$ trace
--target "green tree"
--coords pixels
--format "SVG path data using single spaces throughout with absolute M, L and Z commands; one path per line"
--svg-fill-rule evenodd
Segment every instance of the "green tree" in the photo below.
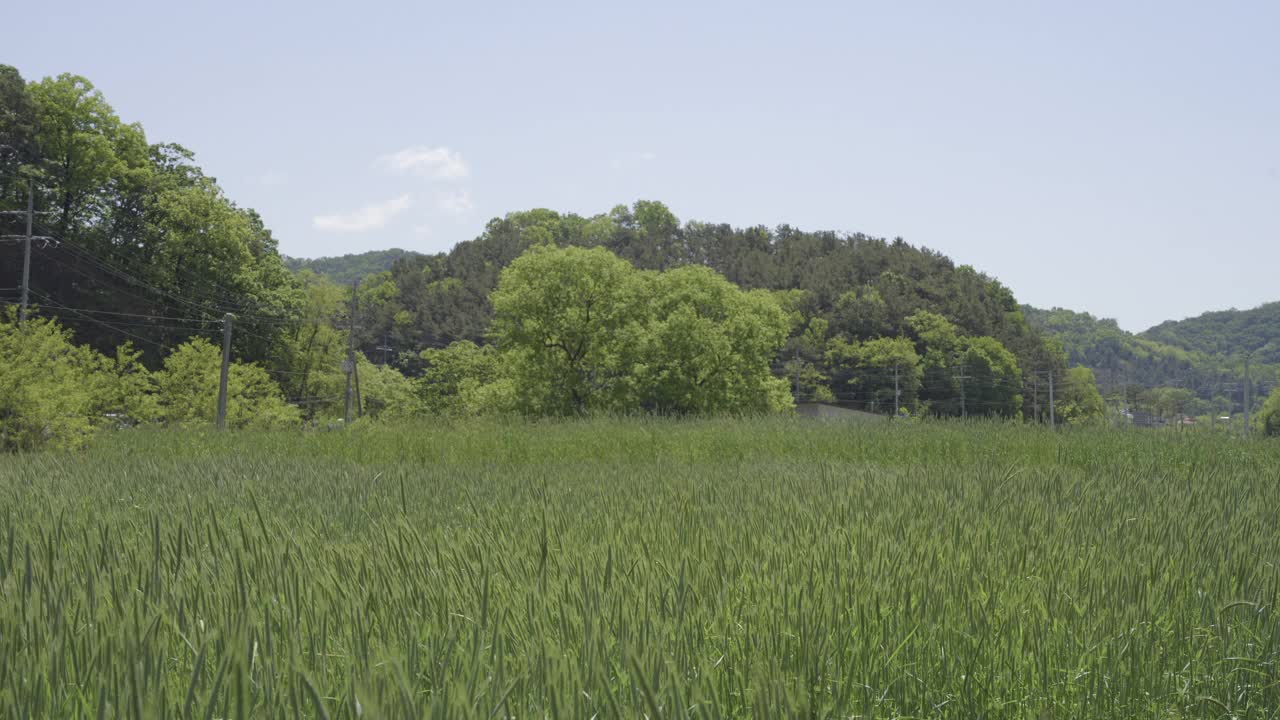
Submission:
M 1280 387 L 1277 387 L 1266 399 L 1262 407 L 1255 417 L 1254 422 L 1258 430 L 1266 437 L 1280 437 Z
M 640 274 L 648 286 L 644 293 L 643 315 L 621 338 L 636 345 L 621 352 L 627 363 L 629 396 L 619 409 L 641 408 L 662 413 L 706 413 L 780 410 L 792 406 L 787 381 L 774 377 L 770 371 L 772 357 L 787 337 L 788 318 L 768 291 L 744 292 L 707 267 L 685 266 L 664 272 Z M 812 323 L 808 336 L 820 353 L 826 321 Z
M 964 397 L 965 413 L 1002 416 L 1012 418 L 1020 417 L 1022 409 L 1022 376 L 1015 355 L 994 337 L 966 337 L 961 355 L 961 368 L 967 377 Z
M 1055 411 L 1061 421 L 1071 425 L 1082 425 L 1101 421 L 1105 415 L 1105 405 L 1097 386 L 1095 375 L 1091 369 L 1081 366 L 1068 369 L 1066 375 L 1056 388 Z
M 402 420 L 421 414 L 421 408 L 413 381 L 394 368 L 386 365 L 374 365 L 361 354 L 357 358 L 359 373 L 361 399 L 365 415 L 369 417 L 386 420 Z
M 759 411 L 791 406 L 785 383 L 770 374 L 770 362 L 786 337 L 789 320 L 768 292 L 744 292 L 708 268 L 688 266 L 661 273 L 638 270 L 606 250 L 536 246 L 506 269 L 492 299 L 495 315 L 493 334 L 499 349 L 502 375 L 513 384 L 518 409 L 529 414 L 569 415 L 598 410 L 621 411 L 645 410 L 664 413 Z
M 161 418 L 171 424 L 211 423 L 215 420 L 221 361 L 221 350 L 203 338 L 195 338 L 178 347 L 165 358 L 163 368 L 155 374 Z M 302 419 L 298 409 L 286 403 L 282 392 L 266 371 L 255 365 L 236 362 L 231 364 L 229 372 L 226 426 L 234 428 L 296 427 Z
M 515 410 L 514 382 L 503 374 L 503 368 L 495 347 L 490 345 L 480 346 L 470 341 L 456 341 L 443 349 L 428 349 L 421 353 L 425 368 L 422 375 L 415 383 L 420 405 L 425 412 L 443 415 L 474 415 L 509 412 Z
M 569 415 L 612 406 L 626 373 L 622 351 L 633 323 L 641 317 L 641 286 L 633 266 L 602 248 L 584 249 L 535 246 L 505 269 L 491 299 L 495 314 L 492 334 L 520 392 L 521 410 L 533 414 Z
M 909 337 L 882 337 L 864 341 L 835 339 L 828 346 L 827 359 L 835 374 L 854 393 L 852 397 L 867 410 L 895 413 L 905 408 L 910 409 L 916 407 L 924 374 L 923 361 Z M 895 397 L 899 403 L 895 409 Z
M 137 362 L 137 355 L 126 347 L 118 349 L 114 357 L 105 357 L 86 346 L 73 344 L 70 332 L 53 320 L 36 316 L 19 326 L 14 310 L 10 308 L 0 313 L 0 357 L 4 358 L 4 372 L 0 374 L 0 450 L 31 450 L 43 447 L 67 448 L 79 446 L 96 430 L 126 416 L 136 420 L 149 419 L 155 411 L 150 396 L 150 376 Z

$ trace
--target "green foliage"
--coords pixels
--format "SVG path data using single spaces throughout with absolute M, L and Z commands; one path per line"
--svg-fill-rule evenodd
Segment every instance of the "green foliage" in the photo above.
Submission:
M 788 324 L 786 316 L 771 295 L 763 290 L 744 292 L 707 267 L 686 266 L 655 274 L 643 273 L 639 276 L 644 285 L 639 311 L 644 314 L 622 337 L 632 345 L 621 353 L 628 360 L 627 393 L 617 410 L 637 408 L 663 413 L 772 412 L 791 408 L 792 403 L 785 380 L 773 377 L 769 369 L 772 358 L 786 338 Z M 824 328 L 810 327 L 819 349 Z
M 1206 355 L 1225 358 L 1242 356 L 1246 353 L 1253 353 L 1253 361 L 1260 364 L 1280 365 L 1280 302 L 1271 302 L 1249 310 L 1230 310 L 1205 313 L 1197 317 L 1178 321 L 1167 321 L 1145 331 L 1140 335 L 1150 340 Z
M 540 245 L 532 248 L 503 271 L 502 278 L 491 298 L 495 313 L 492 334 L 519 392 L 520 410 L 530 414 L 567 415 L 617 406 L 627 374 L 624 355 L 636 322 L 642 318 L 643 290 L 641 280 L 630 264 L 601 248 L 567 248 L 560 250 Z
M 419 414 L 418 399 L 413 381 L 394 368 L 386 365 L 376 365 L 368 361 L 362 354 L 357 359 L 361 398 L 365 415 L 373 418 L 385 420 L 404 420 Z
M 472 342 L 464 340 L 452 343 L 446 348 L 424 350 L 421 355 L 426 367 L 416 384 L 420 405 L 426 413 L 440 415 L 463 415 L 498 414 L 515 410 L 514 383 L 504 377 L 496 348 L 490 345 L 480 346 Z
M 106 357 L 86 346 L 74 344 L 70 332 L 53 320 L 35 316 L 19 326 L 14 308 L 6 308 L 0 315 L 0 358 L 4 358 L 3 371 L 0 375 L 0 451 L 77 447 L 85 442 L 93 431 L 104 426 L 128 424 L 153 419 L 156 410 L 150 373 L 137 362 L 138 354 L 127 346 L 118 348 L 113 357 Z
M 827 360 L 839 382 L 851 387 L 859 404 L 871 411 L 883 411 L 886 407 L 896 414 L 904 408 L 917 408 L 924 372 L 923 361 L 911 340 L 904 337 L 881 337 L 863 341 L 835 339 L 828 345 Z
M 1255 421 L 1258 429 L 1267 437 L 1280 437 L 1280 386 L 1266 398 L 1261 410 L 1257 413 Z
M 1158 387 L 1142 391 L 1139 395 L 1137 405 L 1142 408 L 1146 409 L 1164 420 L 1174 420 L 1185 414 L 1192 412 L 1196 394 L 1186 388 L 1168 387 Z
M 0 450 L 30 450 L 45 446 L 72 447 L 82 444 L 97 423 L 93 413 L 95 402 L 93 376 L 101 364 L 95 353 L 87 348 L 72 344 L 69 332 L 48 320 L 35 317 L 22 326 L 18 326 L 14 313 L 9 311 L 0 322 L 0 356 L 5 364 L 0 377 Z
M 1105 404 L 1099 391 L 1093 371 L 1085 367 L 1074 367 L 1069 370 L 1064 378 L 1056 384 L 1055 413 L 1062 422 L 1073 425 L 1083 425 L 1100 422 L 1105 417 Z
M 337 257 L 324 257 L 312 259 L 282 256 L 282 260 L 288 269 L 295 272 L 306 270 L 325 277 L 336 283 L 347 285 L 372 275 L 390 271 L 397 262 L 405 258 L 420 257 L 419 253 L 396 248 L 344 255 Z
M 495 314 L 492 335 L 498 347 L 503 376 L 512 381 L 518 410 L 532 415 L 572 415 L 595 411 L 679 413 L 742 412 L 776 410 L 791 406 L 785 383 L 771 376 L 769 362 L 786 337 L 788 318 L 769 293 L 742 291 L 708 268 L 684 267 L 661 273 L 639 271 L 605 249 L 535 247 L 509 265 L 492 297 Z
M 120 433 L 77 453 L 0 457 L 0 669 L 14 679 L 0 688 L 0 717 L 389 718 L 1008 718 L 1272 718 L 1280 704 L 1280 650 L 1272 607 L 1280 540 L 1274 517 L 1280 496 L 1275 441 L 1246 442 L 1210 432 L 1152 433 L 1070 428 L 1054 434 L 1007 423 L 840 423 L 766 417 L 727 420 L 457 421 L 412 425 L 370 424 L 349 432 Z
M 1114 320 L 1096 318 L 1091 315 L 1056 308 L 1046 311 L 1023 306 L 1024 312 L 1032 324 L 1061 341 L 1071 363 L 1092 368 L 1106 395 L 1119 398 L 1139 394 L 1142 389 L 1176 386 L 1191 390 L 1196 397 L 1206 401 L 1225 396 L 1231 403 L 1227 410 L 1243 411 L 1240 389 L 1244 381 L 1244 353 L 1253 351 L 1251 377 L 1266 390 L 1273 386 L 1280 364 L 1276 351 L 1280 344 L 1268 345 L 1280 330 L 1267 335 L 1280 310 L 1280 304 L 1271 304 L 1250 311 L 1213 313 L 1186 321 L 1165 323 L 1138 335 L 1121 330 Z
M 279 321 L 297 316 L 301 301 L 296 283 L 281 262 L 274 239 L 254 211 L 237 208 L 193 162 L 193 153 L 176 144 L 150 144 L 140 125 L 123 122 L 100 91 L 84 77 L 66 74 L 23 85 L 15 70 L 0 65 L 0 143 L 15 145 L 19 153 L 0 152 L 0 209 L 25 207 L 26 177 L 34 178 L 36 209 L 51 213 L 40 217 L 38 232 L 60 239 L 32 256 L 31 283 L 38 301 L 50 298 L 44 310 L 75 326 L 77 340 L 106 353 L 127 339 L 139 343 L 140 360 L 157 367 L 165 348 L 178 345 L 230 310 L 238 314 L 237 357 L 262 361 L 274 360 L 285 325 Z M 0 244 L 0 286 L 17 286 L 19 268 L 13 244 Z M 122 313 L 132 319 L 155 316 L 183 319 L 166 323 L 134 323 L 126 330 L 109 316 L 89 318 L 96 313 Z M 89 311 L 80 315 L 63 307 Z
M 216 416 L 218 389 L 222 356 L 220 349 L 202 338 L 195 338 L 174 349 L 164 360 L 163 368 L 154 375 L 161 418 L 170 424 L 212 423 Z M 235 362 L 229 367 L 226 426 L 233 428 L 293 427 L 300 424 L 301 417 L 298 409 L 287 404 L 279 388 L 265 371 L 256 365 Z

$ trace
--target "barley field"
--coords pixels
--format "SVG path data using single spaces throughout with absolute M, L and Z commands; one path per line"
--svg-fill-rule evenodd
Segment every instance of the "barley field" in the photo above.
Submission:
M 84 452 L 0 457 L 0 718 L 544 718 L 706 717 L 915 718 L 1280 718 L 1280 627 L 1275 616 L 1280 577 L 1280 444 L 1191 433 L 1069 431 L 991 424 L 843 424 L 784 419 L 608 420 L 528 424 L 496 422 L 356 428 L 340 433 L 122 432 L 102 437 Z

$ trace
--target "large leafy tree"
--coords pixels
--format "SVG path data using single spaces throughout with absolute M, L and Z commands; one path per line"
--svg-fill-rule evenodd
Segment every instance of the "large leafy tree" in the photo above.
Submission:
M 661 273 L 642 271 L 604 249 L 537 247 L 517 259 L 504 273 L 492 298 L 495 315 L 493 330 L 503 374 L 510 381 L 517 408 L 525 413 L 563 415 L 603 410 L 673 413 L 762 411 L 790 406 L 786 383 L 772 376 L 769 363 L 787 336 L 788 318 L 769 292 L 745 292 L 707 268 L 685 267 Z
M 627 373 L 624 349 L 632 341 L 627 334 L 635 332 L 634 323 L 641 318 L 642 286 L 632 265 L 601 248 L 585 249 L 538 246 L 516 260 L 505 270 L 492 298 L 495 315 L 492 334 L 510 365 L 524 411 L 539 414 L 575 414 L 614 405 Z
M 838 338 L 829 343 L 827 356 L 838 390 L 837 397 L 847 398 L 868 410 L 874 411 L 911 409 L 916 407 L 924 374 L 923 361 L 911 340 L 905 337 L 880 337 L 862 341 L 848 341 Z
M 769 363 L 786 338 L 788 323 L 785 314 L 771 295 L 763 290 L 743 291 L 707 267 L 687 266 L 660 273 L 644 273 L 640 276 L 646 283 L 641 318 L 636 327 L 621 338 L 636 345 L 623 354 L 628 361 L 628 391 L 631 397 L 624 405 L 665 413 L 709 413 L 731 411 L 772 411 L 791 406 L 786 381 L 772 376 Z
M 35 178 L 37 209 L 48 213 L 38 218 L 37 232 L 60 241 L 36 248 L 31 265 L 32 300 L 73 328 L 77 339 L 105 352 L 125 340 L 135 341 L 149 365 L 156 366 L 167 351 L 193 336 L 214 336 L 225 312 L 237 313 L 236 356 L 279 363 L 280 337 L 301 307 L 300 288 L 281 262 L 274 239 L 255 212 L 236 207 L 198 167 L 191 152 L 173 143 L 150 144 L 140 125 L 124 122 L 89 80 L 69 73 L 24 85 L 15 70 L 0 65 L 0 165 L 0 203 L 12 207 L 25 199 L 25 177 Z M 0 247 L 0 286 L 15 286 L 20 263 L 11 262 L 13 247 Z

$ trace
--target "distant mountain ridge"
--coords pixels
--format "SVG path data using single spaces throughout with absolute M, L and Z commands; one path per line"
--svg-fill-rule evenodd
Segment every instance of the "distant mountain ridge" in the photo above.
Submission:
M 1140 333 L 1143 338 L 1205 354 L 1227 357 L 1242 356 L 1246 353 L 1253 353 L 1252 359 L 1259 363 L 1280 364 L 1280 302 L 1272 302 L 1247 310 L 1228 310 L 1207 312 L 1199 316 L 1178 321 L 1167 321 Z
M 1251 353 L 1249 374 L 1256 399 L 1280 381 L 1280 301 L 1249 310 L 1214 311 L 1186 320 L 1165 322 L 1138 334 L 1120 329 L 1115 320 L 1059 308 L 1044 310 L 1025 305 L 1021 308 L 1029 324 L 1061 342 L 1071 364 L 1092 368 L 1104 393 L 1117 393 L 1127 386 L 1187 388 L 1206 400 L 1218 397 L 1242 400 L 1245 354 Z
M 397 260 L 407 257 L 421 256 L 423 254 L 396 248 L 332 257 L 322 257 L 313 259 L 282 256 L 286 267 L 293 271 L 309 270 L 339 283 L 346 284 L 362 279 L 366 276 L 389 271 Z

